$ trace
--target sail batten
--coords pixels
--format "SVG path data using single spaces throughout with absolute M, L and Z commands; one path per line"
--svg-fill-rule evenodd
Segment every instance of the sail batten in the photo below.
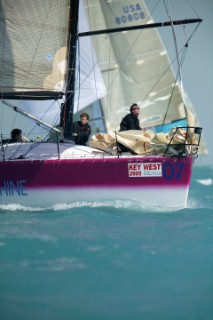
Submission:
M 22 89 L 18 89 L 20 90 L 9 92 L 10 91 L 2 93 L 0 94 L 2 99 L 7 99 L 12 100 L 10 99 L 19 100 L 56 100 L 63 99 L 64 95 L 64 92 L 52 91 L 43 91 L 40 89 L 32 91 L 26 91 L 26 89 L 25 89 L 24 93 Z

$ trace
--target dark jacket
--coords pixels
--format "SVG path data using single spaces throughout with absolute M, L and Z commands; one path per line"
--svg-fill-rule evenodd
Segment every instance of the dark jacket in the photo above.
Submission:
M 81 124 L 81 121 L 78 121 L 73 124 L 73 128 L 72 133 L 76 133 L 77 135 L 78 136 L 73 136 L 72 138 L 75 143 L 79 145 L 85 145 L 89 138 L 89 136 L 91 133 L 91 128 L 89 124 L 88 123 L 84 125 Z
M 139 124 L 139 120 L 137 116 L 136 116 L 131 113 L 130 113 L 126 115 L 122 120 L 120 124 L 120 131 L 133 130 L 142 130 Z

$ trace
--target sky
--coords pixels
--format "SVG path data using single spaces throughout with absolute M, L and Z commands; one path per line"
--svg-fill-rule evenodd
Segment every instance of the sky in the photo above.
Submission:
M 206 141 L 209 154 L 205 160 L 205 161 L 213 165 L 213 144 L 212 140 L 213 122 L 213 83 L 212 79 L 213 67 L 213 42 L 212 38 L 213 22 L 213 0 L 192 0 L 193 4 L 203 21 L 200 25 L 192 41 L 193 42 L 192 51 L 190 55 L 189 67 L 187 68 L 183 80 L 184 78 L 185 87 L 196 110 L 200 123 L 203 128 L 203 133 Z
M 200 124 L 203 129 L 203 133 L 207 146 L 209 154 L 202 158 L 202 162 L 208 164 L 213 164 L 213 144 L 212 140 L 213 132 L 213 83 L 212 79 L 213 69 L 213 39 L 212 35 L 213 25 L 213 0 L 186 0 L 191 5 L 186 10 L 186 2 L 183 7 L 183 1 L 179 0 L 173 0 L 174 8 L 170 7 L 172 11 L 175 7 L 181 18 L 194 18 L 195 16 L 194 10 L 203 21 L 199 26 L 190 42 L 187 54 L 182 71 L 182 77 L 184 89 L 188 94 L 197 114 Z M 150 5 L 156 3 L 156 0 L 148 0 L 149 8 L 150 10 Z M 163 39 L 167 50 L 169 45 L 164 41 L 168 39 Z M 154 17 L 156 22 L 156 17 Z

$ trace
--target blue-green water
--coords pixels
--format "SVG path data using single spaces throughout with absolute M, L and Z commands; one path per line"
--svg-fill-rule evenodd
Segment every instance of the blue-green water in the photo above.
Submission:
M 128 202 L 123 202 L 87 204 L 77 203 L 71 206 L 61 205 L 57 208 L 46 211 L 15 207 L 0 209 L 0 320 L 7 320 L 109 320 L 114 319 L 143 320 L 213 320 L 213 167 L 195 167 L 190 190 L 188 208 L 170 210 L 163 208 L 154 208 Z

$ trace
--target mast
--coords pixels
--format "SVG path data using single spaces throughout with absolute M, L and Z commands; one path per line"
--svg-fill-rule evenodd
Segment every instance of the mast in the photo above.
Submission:
M 70 139 L 71 135 L 71 129 L 73 121 L 74 98 L 75 80 L 76 55 L 77 42 L 78 32 L 78 18 L 79 4 L 79 0 L 70 0 L 70 12 L 69 19 L 68 34 L 69 32 L 68 41 L 68 65 L 67 80 L 66 97 L 63 110 L 63 120 L 64 138 Z

